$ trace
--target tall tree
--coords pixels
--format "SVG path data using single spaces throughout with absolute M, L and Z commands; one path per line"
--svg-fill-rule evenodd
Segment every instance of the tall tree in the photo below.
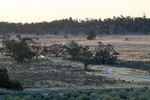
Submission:
M 13 58 L 18 62 L 24 63 L 22 62 L 26 59 L 28 60 L 33 58 L 38 52 L 39 48 L 36 48 L 36 44 L 34 40 L 33 42 L 33 38 L 27 37 L 23 38 L 19 38 L 19 40 L 9 40 L 5 42 L 5 46 L 7 50 L 7 52 L 8 50 L 10 54 L 11 52 L 11 57 Z
M 67 44 L 67 51 L 70 56 L 71 54 L 72 59 L 76 61 L 80 52 L 81 46 L 77 43 L 73 41 L 71 41 L 71 42 Z
M 78 59 L 78 61 L 81 61 L 82 62 L 84 66 L 84 70 L 88 70 L 88 64 L 92 64 L 93 60 L 93 55 L 91 51 L 90 51 L 88 46 L 84 46 L 86 47 L 81 47 Z
M 117 56 L 115 55 L 114 54 L 115 51 L 112 45 L 108 44 L 109 45 L 100 44 L 95 48 L 94 53 L 95 55 L 95 59 L 96 63 L 102 63 L 102 64 L 114 62 L 116 59 L 117 61 Z

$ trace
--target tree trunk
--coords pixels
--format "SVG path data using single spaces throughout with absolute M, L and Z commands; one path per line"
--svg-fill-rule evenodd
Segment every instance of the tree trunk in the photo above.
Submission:
M 84 65 L 84 70 L 86 71 L 87 70 L 87 66 L 88 64 L 87 63 L 83 63 Z
M 38 52 L 35 56 L 35 59 L 38 60 Z

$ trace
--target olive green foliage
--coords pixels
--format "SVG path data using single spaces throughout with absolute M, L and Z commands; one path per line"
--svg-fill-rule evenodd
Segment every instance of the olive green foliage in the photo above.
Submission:
M 109 45 L 100 44 L 95 48 L 94 53 L 94 55 L 96 63 L 100 63 L 104 64 L 107 63 L 111 63 L 117 60 L 117 56 L 115 54 L 116 51 L 114 49 L 112 45 L 108 44 Z
M 53 55 L 57 57 L 59 56 L 63 56 L 66 55 L 66 47 L 65 49 L 64 45 L 60 44 L 53 44 L 55 45 L 47 46 L 43 47 L 42 53 L 45 54 Z
M 27 37 L 23 37 L 25 38 L 20 38 L 17 40 L 13 40 L 15 39 L 5 41 L 4 43 L 6 50 L 6 55 L 8 55 L 8 54 L 18 62 L 19 62 L 23 63 L 25 60 L 25 59 L 29 60 L 32 59 L 36 54 L 37 56 L 40 49 L 40 46 L 32 39 L 34 38 Z
M 84 65 L 84 69 L 87 70 L 88 68 L 87 69 L 88 64 L 92 64 L 93 62 L 93 55 L 88 46 L 82 47 L 81 45 L 80 53 L 79 54 L 78 61 L 81 61 Z
M 23 90 L 23 88 L 21 84 L 19 84 L 21 83 L 15 80 L 9 80 L 9 77 L 7 73 L 7 69 L 3 68 L 4 69 L 0 69 L 0 86 L 1 88 L 5 88 L 15 90 Z
M 87 70 L 87 65 L 92 63 L 92 55 L 93 55 L 91 51 L 90 50 L 89 46 L 85 46 L 85 47 L 80 45 L 77 43 L 73 41 L 71 41 L 67 46 L 67 51 L 70 56 L 71 54 L 72 59 L 75 61 L 79 61 L 83 63 L 84 65 L 84 69 Z
M 95 89 L 81 91 L 80 89 L 79 91 L 73 90 L 67 91 L 65 92 L 61 95 L 55 91 L 51 91 L 48 95 L 45 96 L 39 93 L 40 92 L 26 93 L 21 93 L 8 95 L 4 96 L 4 100 L 150 100 L 150 94 L 149 96 L 150 90 L 150 89 L 146 87 L 139 89 L 132 89 L 134 88 L 126 89 L 109 89 L 93 90 Z
M 55 91 L 51 91 L 48 95 L 50 99 L 50 100 L 59 99 L 61 100 L 62 98 L 62 97 L 59 93 Z
M 19 92 L 21 93 L 18 93 L 14 95 L 15 94 L 6 95 L 4 96 L 4 100 L 40 100 L 44 99 L 44 95 L 40 94 L 39 92 L 27 93 Z M 49 98 L 48 100 L 50 100 Z M 46 99 L 45 98 L 45 100 L 46 100 Z
M 101 64 L 112 63 L 117 60 L 117 57 L 116 52 L 113 47 L 113 46 L 109 44 L 107 45 L 105 45 L 101 43 L 96 47 L 95 48 L 94 50 L 90 50 L 89 46 L 85 46 L 85 47 L 80 45 L 77 43 L 73 41 L 71 41 L 67 46 L 67 51 L 70 56 L 71 54 L 71 56 L 73 60 L 82 62 L 84 65 L 84 69 L 87 70 L 88 63 L 89 64 Z
M 70 56 L 71 54 L 72 59 L 76 61 L 78 59 L 80 52 L 80 51 L 82 47 L 83 46 L 81 46 L 77 43 L 73 41 L 71 41 L 71 42 L 67 44 L 67 51 Z

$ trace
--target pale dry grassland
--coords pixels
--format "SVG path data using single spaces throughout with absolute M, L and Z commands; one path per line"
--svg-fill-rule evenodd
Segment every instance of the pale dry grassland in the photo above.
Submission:
M 56 89 L 54 90 L 61 89 L 67 89 L 96 88 L 94 89 L 101 88 L 128 88 L 132 87 L 139 88 L 137 87 L 149 86 L 150 88 L 150 83 L 149 81 L 145 81 L 138 79 L 129 78 L 121 76 L 112 75 L 105 73 L 106 70 L 101 67 L 94 69 L 98 71 L 88 72 L 86 72 L 82 71 L 83 65 L 79 65 L 77 69 L 73 67 L 69 67 L 69 70 L 67 67 L 61 68 L 54 68 L 50 65 L 52 64 L 43 63 L 45 62 L 34 64 L 27 64 L 23 65 L 17 64 L 12 64 L 10 58 L 6 58 L 1 56 L 0 61 L 1 66 L 5 67 L 8 69 L 8 73 L 11 79 L 15 79 L 20 81 L 25 89 Z M 128 61 L 150 61 L 150 36 L 146 35 L 136 35 L 122 36 L 124 35 L 107 36 L 105 35 L 97 37 L 96 40 L 90 40 L 92 41 L 87 40 L 85 36 L 76 36 L 78 37 L 73 36 L 69 36 L 69 39 L 66 39 L 61 36 L 43 35 L 42 37 L 33 35 L 32 37 L 39 37 L 39 42 L 44 46 L 46 46 L 51 45 L 56 43 L 61 44 L 66 44 L 73 40 L 82 45 L 87 45 L 93 48 L 97 45 L 98 45 L 98 42 L 102 42 L 104 44 L 109 44 L 113 45 L 114 49 L 121 54 L 118 56 L 119 60 Z M 140 69 L 122 68 L 114 67 L 110 66 L 110 68 L 114 69 L 117 73 L 132 75 L 150 78 L 150 75 L 148 71 L 138 70 Z M 97 83 L 87 84 L 83 83 L 86 82 L 89 76 L 91 80 L 87 81 L 93 81 L 100 82 L 96 80 L 101 77 L 102 75 L 106 78 L 117 82 L 118 83 L 112 85 L 110 84 L 106 84 L 102 85 Z M 130 40 L 126 41 L 125 42 L 125 38 L 127 38 Z M 67 80 L 62 80 L 66 78 L 62 78 L 65 77 L 67 78 Z M 73 82 L 72 78 L 75 78 L 74 82 Z M 69 81 L 72 81 L 72 82 L 69 83 Z M 71 66 L 73 65 L 68 65 Z
M 43 36 L 38 38 L 40 38 L 39 42 L 46 46 L 51 45 L 55 43 L 61 44 L 65 44 L 68 43 L 73 40 L 74 41 L 75 41 L 82 45 L 87 45 L 91 47 L 96 47 L 94 46 L 98 45 L 98 42 L 102 42 L 104 44 L 112 44 L 116 51 L 120 53 L 119 58 L 119 59 L 127 61 L 150 61 L 150 36 L 148 35 L 133 35 L 125 36 L 121 35 L 109 36 L 105 36 L 107 35 L 97 37 L 95 40 L 92 40 L 90 41 L 86 39 L 86 36 L 80 36 L 82 37 L 77 36 L 77 37 L 70 36 L 69 39 L 62 38 L 64 37 L 62 36 L 52 36 L 47 35 Z M 125 41 L 125 38 L 128 38 L 128 41 Z
M 143 78 L 141 77 L 146 78 L 150 79 L 150 75 L 149 71 L 146 71 L 138 69 L 124 68 L 117 68 L 119 67 L 115 68 L 117 67 L 112 67 L 112 69 L 116 70 L 114 71 L 120 74 L 128 75 L 140 77 Z M 111 68 L 111 67 L 110 66 L 110 68 Z
M 109 35 L 111 36 L 107 35 L 96 36 L 98 37 L 94 40 L 89 41 L 89 40 L 86 39 L 86 36 L 69 36 L 69 38 L 67 39 L 62 35 L 45 35 L 41 36 L 37 35 L 31 35 L 27 34 L 29 35 L 24 35 L 22 36 L 37 37 L 39 38 L 38 42 L 42 44 L 40 45 L 47 46 L 57 43 L 60 44 L 66 44 L 73 40 L 82 45 L 87 45 L 91 47 L 92 48 L 99 44 L 98 43 L 98 42 L 102 42 L 104 44 L 112 44 L 116 51 L 120 53 L 119 58 L 120 60 L 131 61 L 150 61 L 150 36 L 148 35 Z M 125 41 L 125 38 L 128 38 L 128 41 Z M 13 39 L 15 39 L 15 37 L 13 34 Z
M 114 49 L 121 54 L 119 56 L 118 54 L 118 59 L 124 61 L 145 61 L 149 62 L 150 60 L 150 36 L 148 35 L 115 35 L 109 36 L 103 35 L 105 36 L 100 36 L 95 39 L 90 41 L 85 38 L 87 37 L 70 37 L 69 39 L 65 39 L 62 37 L 48 38 L 46 37 L 41 38 L 40 40 L 43 44 L 48 45 L 52 43 L 58 43 L 65 44 L 73 40 L 77 42 L 82 45 L 87 45 L 93 48 L 97 45 L 98 45 L 98 42 L 102 42 L 104 44 L 109 44 L 113 45 Z M 126 68 L 122 68 L 114 67 L 112 68 L 117 72 L 121 74 L 132 75 L 140 77 L 149 78 L 150 78 L 150 74 L 149 71 L 145 71 L 137 69 Z M 125 38 L 128 38 L 128 41 L 125 40 Z M 46 39 L 46 40 L 50 42 L 43 41 L 45 40 Z M 121 67 L 123 67 L 122 65 Z

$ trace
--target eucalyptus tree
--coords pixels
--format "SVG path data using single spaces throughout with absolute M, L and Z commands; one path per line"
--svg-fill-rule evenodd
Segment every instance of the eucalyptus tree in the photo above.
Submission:
M 105 45 L 101 43 L 102 44 L 99 44 L 96 48 L 95 46 L 94 53 L 95 62 L 98 63 L 103 64 L 107 63 L 111 63 L 117 60 L 117 56 L 115 55 L 115 51 L 112 45 L 108 44 L 109 45 Z
M 15 39 L 8 40 L 4 43 L 5 47 L 7 50 L 8 53 L 9 51 L 9 55 L 13 58 L 18 62 L 21 62 L 22 63 L 26 60 L 32 59 L 34 56 L 38 55 L 39 50 L 40 46 L 38 45 L 37 44 L 34 40 L 33 38 L 27 37 L 23 37 L 25 38 L 20 38 L 17 40 L 13 40 Z

